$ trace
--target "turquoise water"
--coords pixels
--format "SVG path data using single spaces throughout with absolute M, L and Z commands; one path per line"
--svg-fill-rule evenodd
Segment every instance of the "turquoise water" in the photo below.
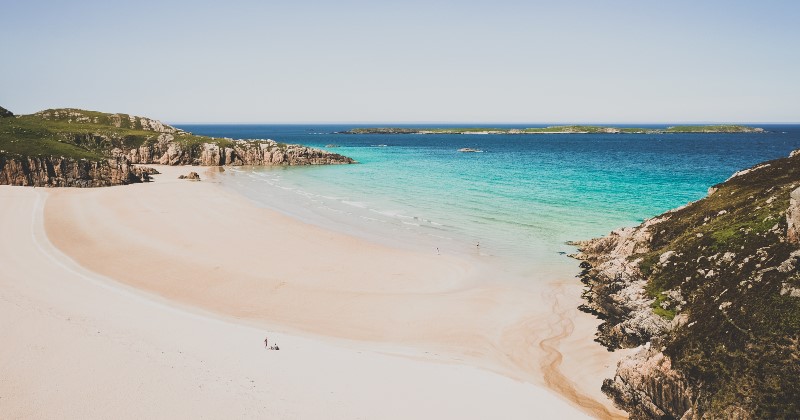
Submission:
M 786 156 L 791 150 L 800 149 L 800 126 L 766 126 L 768 134 L 554 135 L 359 135 L 332 134 L 354 126 L 268 125 L 188 125 L 180 127 L 199 134 L 237 138 L 264 138 L 319 147 L 334 143 L 340 147 L 328 149 L 358 159 L 359 165 L 275 168 L 233 168 L 221 177 L 223 183 L 241 192 L 260 204 L 316 224 L 372 239 L 430 252 L 457 253 L 496 258 L 522 270 L 541 271 L 543 266 L 563 267 L 567 258 L 559 253 L 574 251 L 564 242 L 603 235 L 616 228 L 638 224 L 645 219 L 704 196 L 709 187 L 726 179 L 734 172 L 765 160 Z M 480 149 L 483 153 L 461 153 L 456 150 L 465 147 Z

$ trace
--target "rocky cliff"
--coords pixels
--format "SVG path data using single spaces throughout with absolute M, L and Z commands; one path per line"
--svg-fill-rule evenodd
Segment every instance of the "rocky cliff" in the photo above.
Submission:
M 123 159 L 110 159 L 99 161 L 78 160 L 60 157 L 39 157 L 11 158 L 0 155 L 0 185 L 30 186 L 45 187 L 97 187 L 129 184 L 150 181 L 150 175 L 158 172 L 150 168 L 136 167 Z
M 737 173 L 725 182 L 712 188 L 708 197 L 652 219 L 635 228 L 620 229 L 603 238 L 578 243 L 586 301 L 582 308 L 604 319 L 596 338 L 610 349 L 639 346 L 639 351 L 619 362 L 615 377 L 606 380 L 602 389 L 635 418 L 800 418 L 800 237 L 800 154 L 794 153 L 788 158 L 767 162 Z
M 0 155 L 5 163 L 0 184 L 61 186 L 94 186 L 115 185 L 147 179 L 145 169 L 138 169 L 131 165 L 142 164 L 188 165 L 218 166 L 223 165 L 321 165 L 356 163 L 351 159 L 341 155 L 298 145 L 289 145 L 269 140 L 238 140 L 214 138 L 194 135 L 152 119 L 124 114 L 112 114 L 74 109 L 50 109 L 30 115 L 16 116 L 2 108 L 0 123 Z

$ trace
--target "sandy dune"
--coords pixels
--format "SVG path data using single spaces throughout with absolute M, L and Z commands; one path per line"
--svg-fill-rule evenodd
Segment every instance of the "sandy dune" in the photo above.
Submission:
M 394 249 L 327 231 L 260 208 L 210 182 L 177 181 L 184 168 L 159 168 L 165 173 L 153 184 L 89 190 L 49 190 L 3 187 L 0 191 L 2 319 L 13 320 L 0 327 L 4 340 L 12 344 L 2 348 L 0 395 L 0 410 L 15 417 L 159 417 L 384 418 L 502 418 L 618 416 L 598 390 L 601 378 L 609 373 L 616 357 L 592 342 L 593 320 L 575 310 L 579 287 L 573 280 L 523 289 L 491 282 L 484 266 L 453 257 Z M 263 335 L 279 340 L 280 352 L 263 350 Z

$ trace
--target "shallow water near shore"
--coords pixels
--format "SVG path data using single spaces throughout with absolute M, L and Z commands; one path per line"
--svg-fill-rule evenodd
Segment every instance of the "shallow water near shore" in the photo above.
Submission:
M 618 227 L 636 225 L 645 219 L 703 197 L 711 186 L 728 178 L 734 172 L 763 161 L 781 157 L 800 147 L 800 126 L 765 125 L 767 133 L 703 134 L 401 135 L 362 135 L 334 134 L 355 127 L 351 125 L 178 125 L 196 134 L 236 138 L 264 138 L 322 148 L 357 159 L 359 165 L 261 168 L 229 168 L 216 179 L 262 205 L 310 223 L 389 244 L 429 252 L 477 257 L 515 278 L 547 280 L 573 275 L 577 264 L 563 255 L 575 250 L 564 242 L 601 236 Z M 480 153 L 459 153 L 460 148 L 478 149 Z

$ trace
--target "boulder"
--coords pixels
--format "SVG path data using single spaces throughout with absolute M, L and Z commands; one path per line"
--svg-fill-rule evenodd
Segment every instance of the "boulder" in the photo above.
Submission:
M 200 179 L 200 177 L 198 173 L 196 172 L 191 172 L 187 175 L 180 175 L 179 178 L 180 179 L 196 180 L 199 181 Z

